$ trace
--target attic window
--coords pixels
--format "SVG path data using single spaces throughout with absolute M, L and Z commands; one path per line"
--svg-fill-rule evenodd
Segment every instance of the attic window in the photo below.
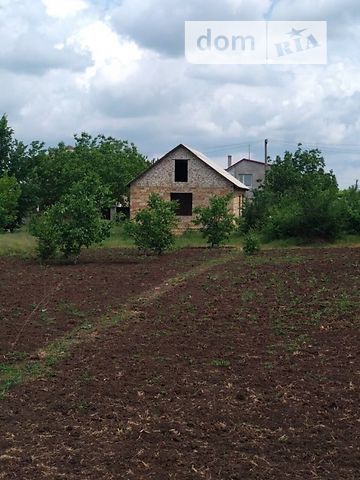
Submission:
M 175 182 L 188 182 L 188 160 L 175 160 Z
M 245 186 L 249 187 L 252 187 L 253 185 L 253 175 L 251 174 L 241 174 L 239 175 L 239 179 Z
M 192 216 L 192 205 L 193 201 L 192 197 L 192 193 L 171 193 L 171 201 L 177 201 L 178 205 L 176 213 L 179 216 Z

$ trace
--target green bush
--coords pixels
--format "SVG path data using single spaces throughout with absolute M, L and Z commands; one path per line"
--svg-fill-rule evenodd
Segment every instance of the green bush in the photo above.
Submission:
M 175 242 L 175 236 L 173 232 L 178 223 L 176 212 L 177 207 L 176 202 L 168 201 L 164 200 L 157 194 L 152 193 L 149 197 L 147 208 L 143 209 L 137 213 L 134 219 L 126 224 L 126 231 L 133 239 L 138 249 L 146 253 L 152 252 L 160 255 L 171 248 Z
M 200 225 L 200 231 L 206 239 L 208 244 L 212 247 L 218 246 L 228 240 L 230 235 L 236 229 L 236 218 L 233 214 L 229 212 L 229 203 L 232 198 L 231 194 L 223 196 L 213 196 L 209 201 L 209 206 L 205 207 L 199 207 L 194 210 L 194 212 L 197 216 L 194 222 L 196 225 Z
M 243 244 L 243 252 L 247 255 L 252 255 L 260 251 L 260 246 L 261 246 L 259 237 L 257 233 L 253 231 L 249 231 L 244 237 Z
M 45 260 L 55 256 L 59 253 L 66 258 L 72 258 L 76 259 L 79 255 L 82 247 L 89 247 L 93 244 L 98 243 L 110 236 L 111 223 L 101 218 L 101 207 L 108 197 L 108 191 L 100 185 L 96 178 L 90 177 L 85 180 L 76 184 L 70 189 L 70 193 L 66 195 L 57 203 L 48 209 L 40 216 L 34 219 L 30 227 L 31 232 L 38 240 L 38 250 L 40 258 Z
M 254 192 L 254 198 L 250 201 L 246 202 L 244 211 L 245 231 L 254 228 L 263 232 L 268 240 L 296 237 L 307 239 L 319 239 L 330 240 L 336 238 L 341 231 L 342 223 L 340 208 L 338 198 L 339 192 L 335 176 L 332 171 L 325 172 L 325 161 L 319 150 L 302 150 L 300 144 L 298 149 L 294 153 L 285 152 L 284 158 L 277 157 L 267 172 L 264 184 Z
M 360 233 L 360 190 L 357 184 L 342 192 L 340 198 L 340 206 L 342 218 L 342 224 L 344 232 L 350 234 L 356 234 Z
M 313 194 L 294 199 L 285 197 L 269 210 L 269 215 L 263 227 L 263 233 L 268 240 L 281 239 L 292 237 L 296 237 L 306 239 L 316 239 L 333 240 L 338 236 L 341 230 L 341 215 L 340 206 L 337 198 L 332 191 L 313 191 Z

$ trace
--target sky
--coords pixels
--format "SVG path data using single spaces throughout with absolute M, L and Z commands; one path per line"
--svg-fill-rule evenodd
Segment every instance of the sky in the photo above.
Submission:
M 151 158 L 158 157 L 182 142 L 203 152 L 225 167 L 229 153 L 235 161 L 250 155 L 253 160 L 264 160 L 263 139 L 269 138 L 269 155 L 273 158 L 287 150 L 294 151 L 300 141 L 305 148 L 319 148 L 325 156 L 327 167 L 334 170 L 341 187 L 347 187 L 360 178 L 360 57 L 358 48 L 360 39 L 360 0 L 178 0 L 0 0 L 0 114 L 6 113 L 17 138 L 29 142 L 36 139 L 44 141 L 50 146 L 62 141 L 73 144 L 73 134 L 85 131 L 94 135 L 103 134 L 134 142 L 142 153 Z M 324 20 L 328 22 L 328 63 L 324 65 L 196 65 L 188 63 L 184 54 L 184 21 L 189 20 L 265 20 Z

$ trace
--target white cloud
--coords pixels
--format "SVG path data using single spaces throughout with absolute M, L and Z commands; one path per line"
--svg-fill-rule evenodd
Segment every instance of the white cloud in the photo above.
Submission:
M 63 19 L 67 17 L 75 15 L 82 11 L 90 7 L 85 0 L 42 0 L 43 3 L 46 9 L 47 16 Z
M 88 87 L 93 79 L 97 76 L 100 77 L 102 82 L 106 84 L 113 84 L 127 78 L 136 67 L 137 63 L 143 55 L 139 47 L 132 41 L 125 40 L 118 36 L 105 22 L 99 20 L 85 26 L 78 31 L 67 40 L 67 44 L 76 48 L 90 53 L 93 61 L 93 65 L 87 69 L 85 73 L 78 78 L 81 84 Z

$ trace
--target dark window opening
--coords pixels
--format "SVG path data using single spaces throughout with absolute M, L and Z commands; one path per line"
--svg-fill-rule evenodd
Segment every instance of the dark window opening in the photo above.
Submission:
M 178 206 L 177 207 L 176 214 L 179 216 L 192 216 L 192 193 L 171 193 L 171 200 L 173 201 L 177 201 Z
M 175 182 L 187 182 L 188 180 L 188 160 L 175 160 Z

